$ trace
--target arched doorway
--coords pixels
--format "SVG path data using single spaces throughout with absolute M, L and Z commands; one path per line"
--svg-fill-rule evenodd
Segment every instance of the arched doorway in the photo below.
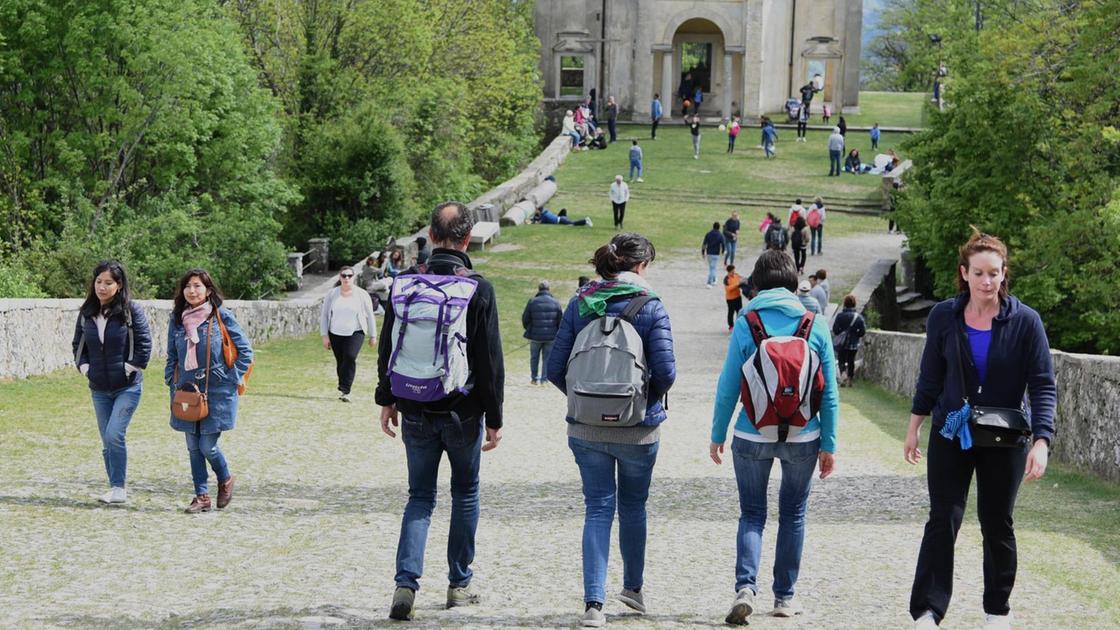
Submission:
M 724 93 L 731 86 L 725 86 L 722 78 L 727 74 L 724 69 L 725 59 L 725 40 L 723 32 L 714 22 L 703 18 L 695 18 L 684 21 L 677 29 L 672 38 L 673 56 L 673 70 L 672 75 L 674 82 L 672 110 L 674 114 L 680 113 L 683 100 L 682 87 L 688 87 L 690 92 L 699 86 L 703 96 L 699 112 L 701 116 L 720 116 Z

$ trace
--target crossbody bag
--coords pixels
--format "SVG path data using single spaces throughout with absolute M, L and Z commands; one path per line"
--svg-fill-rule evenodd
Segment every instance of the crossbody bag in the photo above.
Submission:
M 200 422 L 208 418 L 208 387 L 211 365 L 212 349 L 211 345 L 213 322 L 210 322 L 207 329 L 206 350 L 206 365 L 205 390 L 200 390 L 195 382 L 191 382 L 175 389 L 171 405 L 171 413 L 177 419 L 187 422 Z M 178 383 L 178 361 L 174 370 L 173 383 Z
M 964 378 L 964 368 L 963 351 L 960 341 L 962 331 L 957 327 L 955 331 L 955 342 L 958 355 L 958 377 L 964 403 L 970 407 L 969 428 L 974 446 L 981 447 L 1020 448 L 1029 445 L 1032 434 L 1030 423 L 1022 406 L 1018 409 L 992 406 L 974 406 L 970 404 Z

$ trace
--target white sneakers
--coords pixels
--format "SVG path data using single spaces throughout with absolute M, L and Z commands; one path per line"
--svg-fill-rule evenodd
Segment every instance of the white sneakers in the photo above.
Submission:
M 987 614 L 982 630 L 1011 630 L 1011 615 L 999 615 Z
M 124 504 L 127 500 L 127 495 L 126 490 L 122 487 L 112 487 L 109 491 L 100 497 L 99 501 L 106 504 Z
M 733 606 L 725 619 L 725 623 L 732 625 L 749 625 L 748 619 L 754 611 L 755 597 L 755 593 L 749 588 L 745 587 L 737 592 L 737 595 Z
M 793 596 L 787 599 L 775 599 L 773 610 L 771 614 L 775 617 L 784 618 L 790 618 L 796 615 L 801 614 L 802 610 L 799 603 Z

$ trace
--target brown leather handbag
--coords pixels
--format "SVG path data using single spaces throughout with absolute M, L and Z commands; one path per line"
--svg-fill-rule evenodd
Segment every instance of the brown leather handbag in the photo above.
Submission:
M 177 419 L 187 422 L 200 422 L 208 417 L 208 404 L 207 399 L 208 387 L 211 364 L 211 333 L 213 326 L 213 321 L 208 326 L 206 344 L 206 365 L 205 390 L 199 390 L 197 384 L 193 382 L 176 389 L 171 404 L 171 414 Z M 178 365 L 176 365 L 173 382 L 178 383 Z

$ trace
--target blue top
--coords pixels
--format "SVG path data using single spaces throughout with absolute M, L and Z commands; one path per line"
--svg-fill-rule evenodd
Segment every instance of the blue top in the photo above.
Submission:
M 651 117 L 653 120 L 657 120 L 661 118 L 663 114 L 663 111 L 661 103 L 659 99 L 653 99 L 651 103 Z
M 876 140 L 880 139 L 880 129 L 877 127 L 873 127 L 869 132 L 871 139 Z
M 975 329 L 965 324 L 965 328 L 968 338 L 972 356 L 979 377 L 979 381 L 982 385 L 985 380 L 987 372 L 987 360 L 992 338 L 992 330 L 981 330 Z
M 559 216 L 549 210 L 543 207 L 541 210 L 540 222 L 544 224 L 559 224 Z
M 641 162 L 643 157 L 643 153 L 641 147 L 637 145 L 632 145 L 629 150 L 629 158 L 631 162 Z
M 750 301 L 735 322 L 727 355 L 717 386 L 711 432 L 711 443 L 722 444 L 726 441 L 728 428 L 739 399 L 743 365 L 755 352 L 756 347 L 745 317 L 746 312 L 757 310 L 768 333 L 773 336 L 792 335 L 806 310 L 794 294 L 783 288 L 776 288 L 762 291 Z M 825 382 L 825 387 L 819 412 L 801 431 L 808 432 L 819 430 L 822 450 L 834 454 L 837 448 L 838 394 L 835 376 L 836 363 L 827 321 L 822 317 L 816 317 L 812 326 L 808 344 L 819 354 Z M 746 414 L 745 409 L 740 406 L 734 429 L 735 434 L 759 434 Z
M 775 128 L 771 125 L 766 125 L 762 130 L 762 136 L 764 140 L 764 143 L 772 143 L 776 141 L 777 137 L 777 133 Z

